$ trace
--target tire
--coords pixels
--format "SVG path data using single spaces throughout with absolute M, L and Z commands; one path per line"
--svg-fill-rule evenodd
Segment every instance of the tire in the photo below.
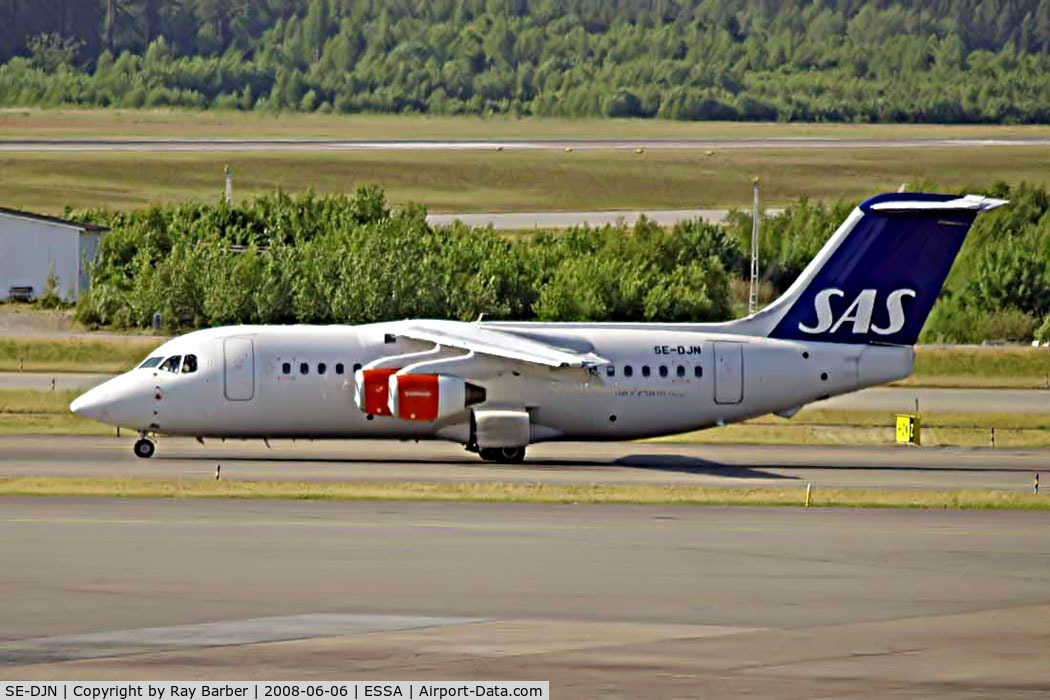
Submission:
M 479 450 L 479 455 L 483 460 L 509 464 L 516 463 L 523 463 L 526 451 L 525 445 L 518 447 L 488 448 L 483 448 Z
M 135 442 L 133 449 L 135 456 L 142 459 L 147 459 L 152 457 L 155 451 L 155 446 L 153 442 L 145 438 L 141 438 Z

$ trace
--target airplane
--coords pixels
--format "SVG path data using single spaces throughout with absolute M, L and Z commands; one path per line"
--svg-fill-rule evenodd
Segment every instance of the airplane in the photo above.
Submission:
M 856 207 L 782 296 L 749 317 L 718 323 L 560 323 L 489 321 L 407 320 L 360 325 L 231 326 L 195 331 L 163 343 L 137 367 L 84 393 L 69 405 L 74 414 L 138 431 L 133 454 L 148 459 L 156 450 L 150 434 L 210 438 L 377 438 L 454 441 L 488 461 L 523 462 L 528 445 L 544 441 L 632 440 L 721 426 L 768 414 L 790 417 L 808 403 L 909 377 L 913 369 L 914 345 L 976 215 L 1007 203 L 999 198 L 923 193 L 891 193 L 874 196 Z

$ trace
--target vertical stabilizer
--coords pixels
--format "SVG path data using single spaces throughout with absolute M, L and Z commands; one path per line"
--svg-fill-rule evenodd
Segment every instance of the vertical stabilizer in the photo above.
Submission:
M 914 345 L 976 215 L 1006 203 L 1002 200 L 973 195 L 962 196 L 918 193 L 893 193 L 875 196 L 859 205 L 839 228 L 785 294 L 759 313 L 739 322 L 739 332 L 767 335 L 772 338 L 843 343 L 874 343 Z

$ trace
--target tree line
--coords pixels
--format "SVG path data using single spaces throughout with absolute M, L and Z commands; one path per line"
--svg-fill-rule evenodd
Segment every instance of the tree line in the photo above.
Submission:
M 804 3 L 781 0 L 111 0 L 0 0 L 0 103 L 7 105 L 66 105 L 215 108 L 336 112 L 393 112 L 567 116 L 654 117 L 689 120 L 735 120 L 981 123 L 1050 122 L 1050 0 L 818 0 Z
M 562 321 L 720 321 L 744 313 L 751 224 L 748 215 L 735 212 L 724 227 L 693 220 L 666 229 L 644 219 L 631 226 L 577 227 L 561 233 L 546 232 L 511 240 L 488 228 L 427 225 L 424 208 L 414 204 L 391 211 L 379 189 L 365 186 L 352 195 L 272 194 L 232 206 L 222 202 L 156 206 L 131 212 L 98 210 L 74 215 L 110 227 L 91 270 L 91 289 L 78 300 L 77 319 L 91 326 L 149 327 L 154 312 L 160 312 L 169 332 L 240 323 L 362 323 L 418 317 L 472 320 L 483 314 L 495 319 Z M 1035 334 L 1050 340 L 1050 192 L 1044 187 L 999 185 L 990 194 L 1011 199 L 1011 205 L 979 217 L 923 333 L 923 342 L 977 342 L 990 338 L 1028 341 Z M 842 221 L 855 203 L 817 204 L 802 199 L 762 223 L 762 278 L 775 295 L 786 289 Z

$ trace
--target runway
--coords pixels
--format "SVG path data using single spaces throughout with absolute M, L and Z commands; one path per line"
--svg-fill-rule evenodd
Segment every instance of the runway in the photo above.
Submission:
M 576 211 L 554 212 L 499 212 L 456 214 L 427 214 L 427 222 L 433 226 L 445 226 L 457 221 L 472 227 L 491 226 L 497 230 L 555 229 L 586 225 L 594 227 L 623 224 L 633 226 L 642 215 L 661 226 L 672 226 L 681 221 L 700 219 L 708 223 L 722 223 L 728 215 L 729 209 L 678 209 L 674 210 L 626 211 Z M 781 213 L 780 209 L 766 210 L 767 216 Z
M 319 138 L 228 139 L 206 138 L 78 139 L 0 139 L 0 152 L 240 152 L 295 151 L 300 152 L 390 150 L 428 151 L 573 150 L 695 150 L 744 149 L 872 149 L 1019 147 L 1050 147 L 1050 138 L 930 138 L 924 137 L 882 138 L 788 137 L 739 139 L 732 138 L 660 139 L 543 139 L 439 140 L 417 139 L 393 140 L 366 140 Z
M 488 464 L 455 444 L 439 442 L 349 441 L 272 441 L 269 449 L 260 441 L 207 441 L 203 446 L 188 438 L 159 438 L 156 455 L 148 461 L 135 458 L 130 450 L 135 436 L 125 431 L 121 437 L 0 437 L 0 477 L 50 476 L 69 477 L 212 478 L 218 463 L 225 479 L 334 481 L 353 480 L 390 481 L 514 482 L 518 483 L 706 485 L 758 488 L 813 485 L 819 488 L 898 488 L 1030 490 L 1034 472 L 1050 470 L 1050 449 L 939 448 L 722 445 L 623 442 L 583 443 L 543 443 L 530 446 L 525 465 Z
M 558 698 L 815 697 L 1043 697 L 1050 688 L 1046 629 L 1050 619 L 1050 513 L 517 505 L 68 499 L 3 499 L 0 507 L 0 679 L 319 679 L 548 680 Z

